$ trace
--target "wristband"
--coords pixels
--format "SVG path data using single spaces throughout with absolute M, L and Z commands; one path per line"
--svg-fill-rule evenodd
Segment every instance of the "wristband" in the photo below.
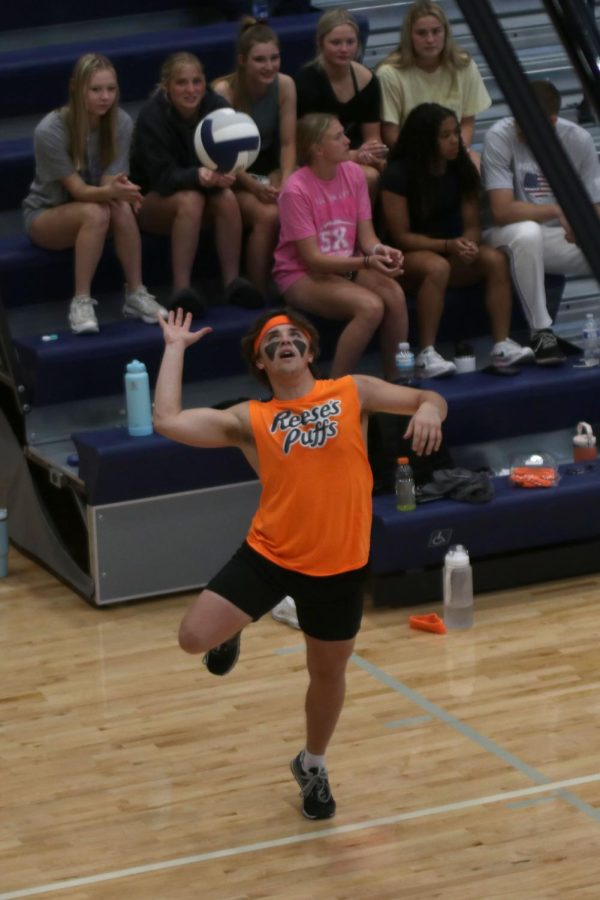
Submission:
M 377 243 L 372 247 L 371 252 L 374 256 L 377 252 L 378 248 L 382 251 L 384 251 L 384 247 L 381 243 Z
M 365 255 L 364 258 L 364 265 L 365 269 L 366 269 L 370 268 L 369 255 Z

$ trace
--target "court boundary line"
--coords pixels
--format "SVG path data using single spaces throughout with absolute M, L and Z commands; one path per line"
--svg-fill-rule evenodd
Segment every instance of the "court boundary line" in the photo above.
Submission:
M 331 827 L 309 832 L 212 851 L 86 876 L 67 879 L 38 886 L 0 893 L 0 900 L 12 900 L 109 882 L 133 876 L 156 873 L 263 850 L 320 840 L 331 837 L 395 825 L 412 820 L 516 799 L 551 792 L 561 798 L 563 788 L 600 781 L 600 772 L 588 775 L 483 796 L 366 821 Z
M 407 699 L 478 745 L 539 785 L 548 784 L 551 780 L 541 772 L 495 742 L 428 699 L 354 652 L 351 658 L 354 663 L 381 683 L 407 698 Z M 566 802 L 596 821 L 600 823 L 600 810 L 588 804 L 580 798 L 568 792 L 562 791 L 559 796 Z

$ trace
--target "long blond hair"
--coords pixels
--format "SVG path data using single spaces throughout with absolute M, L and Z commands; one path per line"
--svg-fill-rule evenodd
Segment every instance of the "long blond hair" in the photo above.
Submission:
M 248 89 L 245 62 L 250 51 L 254 45 L 264 43 L 274 43 L 279 49 L 280 43 L 277 34 L 265 23 L 250 16 L 246 16 L 241 21 L 235 52 L 236 56 L 236 67 L 234 72 L 214 80 L 227 82 L 231 92 L 231 100 L 233 108 L 239 111 L 249 113 L 251 108 L 251 102 Z
M 92 76 L 99 71 L 109 70 L 114 73 L 116 81 L 116 71 L 109 59 L 101 54 L 89 53 L 78 58 L 69 81 L 69 101 L 62 111 L 67 127 L 69 138 L 69 151 L 76 170 L 81 171 L 86 163 L 86 145 L 90 130 L 89 116 L 86 106 L 85 94 Z M 108 111 L 100 118 L 99 131 L 100 162 L 102 170 L 108 167 L 117 155 L 117 125 L 119 92 L 118 83 L 114 102 Z
M 443 9 L 436 3 L 429 0 L 417 0 L 408 10 L 404 17 L 398 47 L 384 59 L 380 65 L 387 64 L 399 69 L 404 69 L 416 66 L 416 60 L 412 40 L 412 33 L 417 20 L 427 16 L 434 16 L 444 28 L 444 45 L 440 57 L 440 64 L 453 72 L 464 68 L 469 64 L 471 57 L 467 51 L 457 45 L 453 38 L 449 21 Z
M 335 28 L 340 26 L 347 25 L 351 27 L 355 32 L 358 42 L 357 57 L 361 50 L 360 39 L 360 30 L 357 22 L 353 15 L 347 10 L 343 8 L 335 8 L 326 11 L 322 14 L 317 23 L 316 30 L 316 35 L 317 55 L 313 61 L 322 64 L 322 47 L 324 38 Z

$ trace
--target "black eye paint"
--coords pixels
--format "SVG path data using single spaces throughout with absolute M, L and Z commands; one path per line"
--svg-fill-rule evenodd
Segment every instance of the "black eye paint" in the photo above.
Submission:
M 279 349 L 282 342 L 280 338 L 275 338 L 265 345 L 264 350 L 265 353 L 272 362 Z M 291 342 L 296 348 L 300 356 L 303 357 L 306 353 L 308 349 L 308 344 L 299 338 L 294 338 Z
M 264 347 L 264 351 L 268 357 L 272 362 L 275 357 L 275 355 L 280 344 L 280 339 L 275 339 L 269 343 Z

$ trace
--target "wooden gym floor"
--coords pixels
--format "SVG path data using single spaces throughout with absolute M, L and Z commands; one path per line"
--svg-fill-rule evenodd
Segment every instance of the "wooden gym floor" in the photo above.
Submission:
M 49 574 L 12 549 L 9 577 L 0 581 L 0 768 L 0 898 L 43 897 L 70 900 L 140 900 L 297 898 L 315 900 L 494 900 L 498 898 L 598 898 L 600 894 L 600 697 L 599 685 L 600 575 L 477 597 L 476 624 L 470 632 L 440 636 L 411 631 L 406 624 L 412 609 L 368 610 L 349 670 L 347 703 L 327 759 L 339 814 L 329 822 L 311 823 L 300 816 L 298 790 L 289 772 L 289 761 L 302 746 L 305 678 L 301 635 L 268 617 L 245 631 L 238 668 L 223 680 L 209 676 L 196 658 L 184 656 L 175 643 L 179 618 L 190 597 L 181 596 L 102 610 L 92 609 Z

